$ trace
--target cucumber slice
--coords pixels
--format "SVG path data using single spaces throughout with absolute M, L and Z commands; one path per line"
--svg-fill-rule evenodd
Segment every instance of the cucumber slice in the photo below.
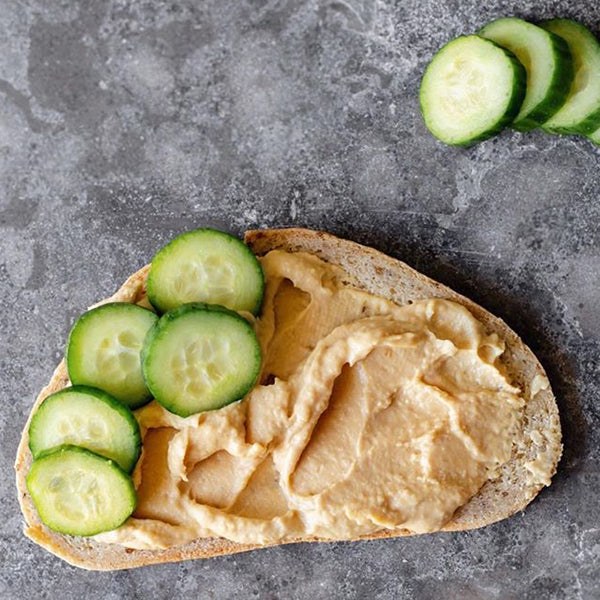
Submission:
M 126 472 L 131 472 L 139 458 L 141 445 L 139 425 L 130 410 L 118 401 L 101 390 L 85 386 L 74 386 L 55 393 L 47 397 L 34 414 L 29 427 L 29 447 L 35 459 L 42 453 L 57 446 L 69 444 L 82 447 L 113 460 Z
M 133 304 L 125 303 L 109 303 L 93 309 L 83 314 L 75 324 L 69 336 L 66 354 L 67 369 L 72 383 L 96 387 L 107 392 L 131 408 L 136 408 L 149 401 L 151 396 L 143 378 L 140 361 L 140 353 L 146 333 L 159 318 L 153 312 Z
M 596 144 L 600 145 L 600 128 L 595 131 L 587 136 L 590 140 Z
M 50 529 L 65 534 L 83 536 L 88 536 L 117 528 L 132 514 L 136 506 L 136 493 L 131 478 L 112 461 L 82 448 L 66 445 L 40 455 L 33 463 L 26 480 L 27 487 L 40 518 Z
M 580 24 L 566 19 L 556 19 L 542 23 L 541 27 L 563 38 L 567 43 L 573 58 L 575 74 L 566 102 L 560 110 L 542 126 L 544 130 L 551 133 L 559 133 L 588 134 L 594 132 L 600 125 L 600 45 L 595 37 L 587 28 Z
M 238 239 L 226 233 L 210 229 L 203 229 L 185 233 L 174 239 L 157 253 L 152 262 L 147 284 L 148 299 L 159 312 L 166 312 L 186 303 L 195 302 L 203 302 L 222 305 L 236 311 L 246 311 L 256 314 L 260 309 L 264 288 L 264 278 L 261 266 L 251 250 Z
M 144 377 L 156 400 L 169 411 L 184 417 L 200 412 L 220 408 L 243 397 L 253 386 L 259 374 L 261 363 L 261 351 L 255 333 L 250 324 L 236 313 L 223 307 L 191 302 L 163 315 L 147 336 L 142 353 L 142 361 Z
M 453 39 L 437 53 L 427 68 L 421 84 L 420 99 L 422 114 L 426 125 L 434 136 L 446 144 L 457 145 L 467 145 L 493 136 L 509 124 L 518 113 L 525 94 L 526 73 L 523 67 L 511 53 L 492 42 L 475 35 Z
M 566 101 L 574 75 L 573 61 L 567 43 L 556 35 L 532 24 L 517 18 L 501 18 L 485 26 L 478 34 L 492 41 L 514 53 L 527 72 L 527 91 L 520 110 L 511 126 L 515 129 L 525 131 L 538 127 L 555 114 Z

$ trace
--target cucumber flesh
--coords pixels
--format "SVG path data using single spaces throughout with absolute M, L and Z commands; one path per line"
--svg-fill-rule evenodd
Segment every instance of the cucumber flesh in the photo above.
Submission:
M 78 320 L 71 331 L 67 345 L 66 358 L 68 372 L 72 383 L 95 387 L 107 392 L 131 408 L 135 408 L 147 402 L 152 398 L 143 378 L 140 360 L 140 352 L 147 332 L 159 318 L 151 311 L 130 303 L 109 303 L 93 309 L 83 314 Z
M 222 307 L 191 302 L 163 315 L 147 336 L 142 355 L 142 362 L 145 379 L 156 400 L 169 411 L 184 417 L 203 411 L 217 409 L 241 398 L 252 388 L 258 377 L 261 364 L 261 350 L 255 334 L 250 324 L 236 313 Z
M 583 25 L 566 19 L 556 19 L 540 24 L 543 28 L 563 38 L 568 45 L 573 58 L 575 75 L 569 91 L 569 95 L 563 107 L 543 125 L 543 129 L 551 133 L 589 134 L 595 131 L 600 125 L 600 45 L 594 35 Z
M 264 288 L 264 278 L 261 266 L 251 250 L 238 239 L 226 233 L 210 229 L 202 229 L 185 233 L 174 239 L 157 253 L 153 259 L 147 285 L 148 297 L 153 306 L 160 312 L 166 312 L 186 303 L 199 302 L 222 305 L 236 311 L 246 311 L 256 314 L 261 306 Z
M 111 396 L 100 390 L 85 386 L 74 386 L 62 390 L 47 397 L 33 415 L 29 429 L 29 446 L 34 459 L 42 453 L 60 445 L 74 445 L 82 447 L 113 460 L 126 472 L 131 472 L 139 458 L 141 443 L 139 425 L 129 409 Z
M 493 136 L 513 121 L 519 111 L 525 94 L 526 76 L 524 68 L 511 53 L 492 42 L 475 35 L 455 38 L 443 47 L 435 56 L 427 68 L 422 81 L 420 95 L 421 110 L 426 125 L 434 136 L 445 143 L 455 145 L 467 145 Z
M 67 445 L 43 454 L 34 461 L 26 480 L 28 490 L 41 520 L 52 530 L 68 535 L 88 536 L 117 528 L 134 512 L 136 505 L 136 493 L 131 478 L 112 461 L 81 448 Z
M 557 112 L 566 101 L 574 75 L 573 62 L 567 43 L 556 35 L 532 24 L 517 18 L 503 18 L 492 22 L 484 27 L 478 34 L 492 41 L 514 53 L 527 72 L 527 91 L 520 110 L 512 124 L 513 128 L 523 131 L 530 130 L 544 123 Z

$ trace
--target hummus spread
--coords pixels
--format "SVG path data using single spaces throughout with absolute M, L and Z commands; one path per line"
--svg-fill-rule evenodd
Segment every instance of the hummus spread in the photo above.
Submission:
M 205 537 L 222 537 L 241 543 L 263 544 L 310 536 L 348 540 L 383 529 L 403 528 L 419 533 L 439 530 L 510 457 L 512 441 L 524 405 L 519 390 L 509 383 L 499 360 L 505 345 L 495 334 L 489 335 L 465 307 L 439 298 L 401 306 L 345 284 L 348 274 L 310 254 L 273 251 L 261 259 L 266 278 L 263 313 L 254 325 L 264 354 L 260 383 L 241 401 L 218 410 L 180 419 L 153 402 L 135 412 L 143 434 L 143 452 L 134 474 L 139 503 L 133 517 L 118 529 L 95 536 L 100 540 L 140 549 L 160 549 Z

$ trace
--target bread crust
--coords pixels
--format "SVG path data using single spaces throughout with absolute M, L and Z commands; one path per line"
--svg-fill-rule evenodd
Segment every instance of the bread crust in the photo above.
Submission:
M 521 429 L 516 436 L 511 458 L 501 469 L 497 479 L 487 482 L 469 502 L 460 508 L 442 530 L 453 531 L 478 528 L 506 518 L 525 507 L 554 474 L 562 452 L 560 421 L 556 402 L 550 386 L 537 390 L 536 382 L 547 381 L 544 369 L 532 352 L 508 325 L 475 303 L 399 261 L 371 248 L 318 231 L 303 229 L 248 230 L 244 240 L 259 257 L 274 249 L 309 252 L 343 268 L 348 275 L 348 283 L 394 301 L 401 305 L 427 298 L 446 298 L 464 305 L 483 323 L 488 331 L 496 333 L 507 342 L 503 362 L 511 379 L 522 389 L 526 403 Z M 113 570 L 242 552 L 265 546 L 240 544 L 221 538 L 202 539 L 183 545 L 161 550 L 134 550 L 85 538 L 54 533 L 40 522 L 26 487 L 25 479 L 33 459 L 28 446 L 28 430 L 31 417 L 41 402 L 49 395 L 67 386 L 70 382 L 63 359 L 56 369 L 48 385 L 43 388 L 36 400 L 22 434 L 15 465 L 19 501 L 26 523 L 24 532 L 30 539 L 71 564 L 92 570 Z M 98 303 L 115 302 L 141 302 L 145 296 L 149 264 L 133 274 L 113 296 Z M 356 539 L 371 539 L 413 535 L 408 530 L 381 530 Z M 311 537 L 289 540 L 283 543 L 329 541 Z M 530 465 L 537 461 L 536 479 L 531 478 Z

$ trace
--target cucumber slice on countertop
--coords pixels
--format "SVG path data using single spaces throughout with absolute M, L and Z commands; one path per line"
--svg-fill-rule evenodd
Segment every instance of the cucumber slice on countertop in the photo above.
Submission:
M 140 352 L 147 332 L 158 319 L 157 315 L 151 311 L 131 303 L 110 303 L 92 309 L 82 315 L 75 324 L 69 336 L 66 354 L 67 369 L 72 383 L 95 387 L 107 392 L 131 408 L 135 408 L 149 401 L 151 396 L 143 378 L 140 360 Z
M 530 130 L 544 123 L 558 111 L 567 98 L 574 74 L 573 62 L 567 43 L 559 36 L 518 18 L 501 18 L 485 26 L 478 34 L 491 40 L 514 53 L 527 72 L 527 90 L 522 106 L 512 125 L 515 129 L 523 131 Z
M 50 528 L 58 532 L 71 535 L 88 536 L 117 528 L 132 514 L 136 506 L 136 492 L 131 478 L 111 460 L 93 453 L 85 449 L 66 445 L 40 455 L 33 463 L 26 480 L 28 490 L 41 520 Z
M 589 134 L 595 131 L 600 125 L 600 45 L 594 35 L 583 25 L 566 19 L 555 19 L 543 23 L 539 26 L 561 37 L 567 42 L 573 58 L 575 74 L 566 102 L 560 110 L 543 125 L 544 130 L 553 133 Z
M 132 413 L 128 408 L 108 394 L 98 389 L 86 386 L 73 386 L 62 390 L 47 397 L 39 407 L 32 418 L 29 429 L 29 446 L 34 458 L 38 457 L 41 453 L 58 446 L 68 444 L 82 447 L 113 460 L 126 472 L 132 471 L 140 455 L 141 442 L 139 425 Z
M 590 140 L 596 144 L 600 145 L 600 128 L 590 134 L 586 135 Z
M 421 109 L 426 125 L 434 136 L 445 143 L 455 145 L 467 145 L 493 136 L 513 121 L 520 109 L 526 90 L 526 73 L 523 67 L 511 53 L 492 42 L 475 35 L 455 38 L 448 43 L 436 54 L 426 70 L 421 85 L 420 97 Z
M 142 353 L 142 365 L 145 379 L 156 400 L 169 411 L 184 417 L 200 412 L 217 409 L 241 398 L 252 388 L 258 377 L 261 364 L 261 350 L 254 331 L 248 322 L 236 313 L 222 307 L 191 302 L 163 315 L 147 336 Z
M 166 312 L 186 303 L 195 302 L 203 302 L 222 305 L 236 311 L 246 311 L 256 314 L 260 309 L 264 288 L 264 276 L 259 262 L 249 248 L 238 239 L 226 233 L 210 229 L 202 229 L 182 234 L 173 240 L 157 253 L 152 262 L 147 284 L 148 297 L 153 306 L 160 312 Z

